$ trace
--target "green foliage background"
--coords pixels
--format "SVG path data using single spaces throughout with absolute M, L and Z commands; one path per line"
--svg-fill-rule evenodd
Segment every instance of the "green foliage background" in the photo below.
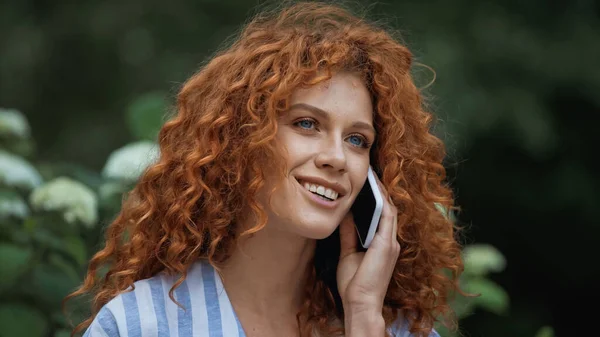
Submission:
M 592 262 L 599 233 L 596 205 L 600 202 L 597 153 L 600 98 L 597 94 L 600 87 L 600 5 L 592 0 L 552 3 L 541 1 L 414 1 L 352 2 L 351 7 L 367 6 L 369 16 L 399 31 L 419 61 L 435 69 L 436 81 L 424 91 L 442 122 L 435 130 L 449 145 L 448 171 L 463 211 L 455 217 L 466 228 L 465 243 L 475 249 L 464 281 L 484 296 L 468 303 L 458 298 L 455 305 L 461 314 L 461 329 L 466 336 L 570 336 L 595 318 L 593 311 L 578 310 L 580 294 L 591 304 L 599 299 L 594 287 L 600 267 Z M 178 88 L 255 11 L 258 2 L 237 0 L 159 1 L 134 0 L 118 2 L 92 0 L 76 3 L 24 1 L 0 2 L 0 107 L 20 111 L 29 127 L 20 130 L 12 111 L 1 110 L 0 197 L 0 336 L 63 336 L 66 322 L 58 312 L 59 299 L 80 281 L 87 259 L 99 248 L 102 230 L 117 210 L 120 194 L 131 186 L 133 176 L 114 176 L 108 165 L 116 150 L 150 151 L 156 132 Z M 425 67 L 415 67 L 414 75 L 423 88 L 434 75 Z M 28 180 L 23 166 L 15 166 L 15 156 L 24 160 L 39 174 L 39 180 Z M 86 200 L 91 194 L 96 203 L 76 203 L 60 194 L 66 189 Z M 64 200 L 49 205 L 43 200 Z M 85 314 L 85 301 L 78 312 Z

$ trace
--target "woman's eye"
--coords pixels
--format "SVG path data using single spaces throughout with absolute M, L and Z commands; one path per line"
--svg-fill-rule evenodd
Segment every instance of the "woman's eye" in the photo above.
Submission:
M 298 126 L 304 129 L 310 129 L 314 128 L 315 124 L 315 122 L 311 120 L 305 119 L 306 120 L 302 120 L 295 123 Z
M 364 137 L 357 135 L 353 135 L 348 138 L 348 139 L 352 145 L 359 147 L 363 147 L 365 148 L 369 146 L 369 145 L 365 139 L 364 138 Z

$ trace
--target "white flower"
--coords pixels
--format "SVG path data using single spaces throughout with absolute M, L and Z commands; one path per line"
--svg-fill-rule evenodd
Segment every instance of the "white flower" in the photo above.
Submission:
M 141 141 L 132 143 L 114 151 L 109 157 L 103 169 L 102 173 L 104 177 L 109 178 L 132 181 L 137 180 L 147 167 L 156 161 L 159 155 L 158 147 L 155 143 L 148 141 Z
M 505 257 L 493 246 L 486 244 L 473 244 L 466 246 L 463 250 L 465 268 L 465 272 L 475 275 L 484 275 L 491 271 L 492 272 L 500 272 L 505 268 L 506 264 Z
M 0 183 L 6 184 L 6 185 L 31 189 L 41 184 L 42 182 L 42 178 L 36 169 L 29 163 L 25 159 L 2 150 L 0 150 Z
M 15 109 L 8 109 L 0 108 L 0 136 L 15 136 L 22 139 L 30 137 L 30 127 L 26 119 L 21 112 Z
M 29 215 L 29 209 L 26 203 L 18 194 L 9 192 L 0 192 L 0 218 L 8 217 L 12 216 L 17 217 L 23 219 Z
M 89 227 L 93 226 L 97 220 L 97 198 L 95 194 L 91 189 L 79 182 L 66 177 L 59 177 L 35 189 L 30 196 L 30 203 L 35 210 L 54 211 L 62 212 L 63 217 L 68 223 L 72 223 L 78 220 Z

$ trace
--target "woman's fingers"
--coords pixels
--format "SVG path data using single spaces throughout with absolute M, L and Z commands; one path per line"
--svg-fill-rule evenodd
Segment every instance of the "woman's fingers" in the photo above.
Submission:
M 382 234 L 384 234 L 386 239 L 390 238 L 389 239 L 393 241 L 397 241 L 397 210 L 390 197 L 382 182 L 376 177 L 377 182 L 380 191 L 382 195 L 383 203 L 383 208 L 381 218 L 381 220 L 385 219 L 392 219 L 388 222 L 386 221 L 384 225 L 382 220 L 379 225 L 382 226 L 390 225 L 386 227 Z
M 386 213 L 392 218 L 391 224 L 391 228 L 392 232 L 390 239 L 393 247 L 394 253 L 394 264 L 400 251 L 400 246 L 398 240 L 398 230 L 397 209 L 393 202 L 391 197 L 381 181 L 377 178 L 376 178 L 380 189 L 385 197 L 386 202 L 383 203 L 388 206 L 387 211 L 390 213 Z
M 340 244 L 341 248 L 340 255 L 340 259 L 357 251 L 357 235 L 353 218 L 352 213 L 348 212 L 342 220 L 340 224 Z
M 382 195 L 384 203 L 378 229 L 367 251 L 358 253 L 356 248 L 358 240 L 354 226 L 354 222 L 350 213 L 345 217 L 340 225 L 341 254 L 337 272 L 338 286 L 345 300 L 364 309 L 370 307 L 380 310 L 384 300 L 387 289 L 393 274 L 400 249 L 397 236 L 398 231 L 397 224 L 397 210 L 381 182 L 377 179 L 378 185 Z
M 383 185 L 378 180 L 378 184 L 383 197 L 384 203 L 378 230 L 369 248 L 366 252 L 364 259 L 357 272 L 357 277 L 364 279 L 366 283 L 378 290 L 381 293 L 385 293 L 395 266 L 399 251 L 399 245 L 397 239 L 397 213 L 396 208 L 390 200 L 386 193 Z
M 387 199 L 390 207 L 390 212 L 392 213 L 393 219 L 392 234 L 392 238 L 391 238 L 394 243 L 397 243 L 398 239 L 398 230 L 397 209 L 394 204 L 392 199 L 389 195 Z

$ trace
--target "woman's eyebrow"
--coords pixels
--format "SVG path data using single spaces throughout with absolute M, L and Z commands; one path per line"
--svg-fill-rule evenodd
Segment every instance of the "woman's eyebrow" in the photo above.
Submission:
M 309 104 L 305 103 L 296 103 L 291 106 L 289 110 L 300 109 L 306 110 L 311 112 L 326 120 L 331 120 L 328 112 L 324 110 Z M 374 127 L 370 124 L 365 122 L 357 121 L 352 124 L 352 127 L 366 130 L 371 132 L 376 136 L 376 131 Z

